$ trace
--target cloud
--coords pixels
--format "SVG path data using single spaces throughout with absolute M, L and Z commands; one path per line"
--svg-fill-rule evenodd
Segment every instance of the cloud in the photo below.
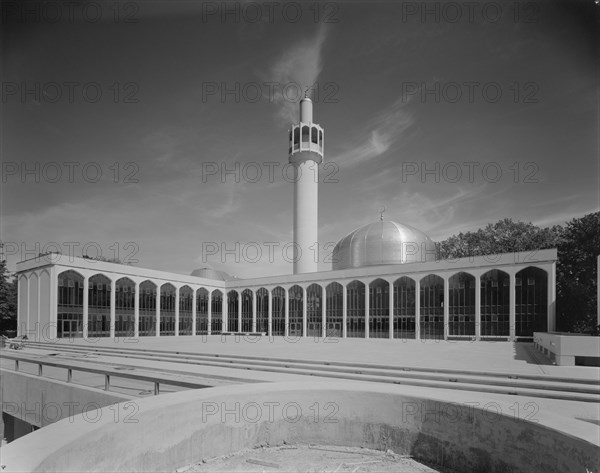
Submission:
M 290 86 L 286 91 L 288 96 L 284 97 L 283 93 L 285 85 L 293 83 L 301 87 L 302 91 L 314 85 L 322 69 L 322 48 L 327 35 L 327 29 L 322 22 L 313 38 L 299 42 L 285 51 L 277 62 L 270 68 L 269 81 L 278 82 L 281 86 L 275 88 L 274 101 L 279 108 L 277 116 L 286 122 L 293 122 L 297 120 L 298 106 L 295 100 L 296 89 Z
M 404 108 L 411 100 L 401 97 L 369 121 L 365 127 L 367 131 L 362 133 L 367 135 L 362 144 L 355 144 L 350 148 L 329 160 L 336 162 L 341 167 L 347 168 L 354 167 L 369 161 L 385 153 L 396 142 L 403 137 L 405 133 L 415 122 L 413 115 Z

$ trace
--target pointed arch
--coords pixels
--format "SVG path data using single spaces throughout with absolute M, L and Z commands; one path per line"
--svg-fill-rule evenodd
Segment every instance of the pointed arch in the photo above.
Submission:
M 286 291 L 282 286 L 277 286 L 272 291 L 272 335 L 277 336 L 285 336 L 285 321 Z
M 510 335 L 510 277 L 508 273 L 497 269 L 493 269 L 480 276 L 480 297 L 481 325 L 480 333 L 482 337 L 502 337 Z
M 448 291 L 449 299 L 448 303 L 449 311 L 449 327 L 448 332 L 449 336 L 462 337 L 471 337 L 475 336 L 475 290 L 476 280 L 474 276 L 466 272 L 460 272 L 451 276 L 448 281 L 449 287 Z
M 176 289 L 174 285 L 170 283 L 164 283 L 160 288 L 160 336 L 171 336 L 175 335 L 175 316 L 176 294 Z
M 304 296 L 304 291 L 302 287 L 298 285 L 294 285 L 288 290 L 289 304 L 289 330 L 288 332 L 290 336 L 303 336 L 303 318 Z
M 211 334 L 219 334 L 222 332 L 223 324 L 223 292 L 217 289 L 214 289 L 211 294 Z
M 269 303 L 269 292 L 266 288 L 262 287 L 256 291 L 256 331 L 263 333 L 268 333 L 268 325 Z
M 57 338 L 83 337 L 83 294 L 84 276 L 73 270 L 67 270 L 58 274 L 57 281 L 58 288 L 57 307 Z M 32 312 L 31 306 L 28 311 Z
M 346 300 L 347 312 L 347 321 L 346 323 L 347 337 L 352 338 L 365 338 L 365 284 L 357 279 L 347 284 L 347 296 Z
M 90 277 L 88 283 L 88 337 L 92 338 L 101 337 L 110 337 L 111 285 L 111 280 L 105 275 L 99 273 Z M 115 330 L 116 328 L 116 320 L 115 322 Z
M 343 320 L 343 306 L 344 302 L 343 297 L 343 286 L 337 282 L 333 282 L 326 286 L 326 336 L 340 338 L 343 334 L 342 330 Z
M 409 277 L 404 276 L 395 280 L 393 284 L 394 296 L 393 308 L 394 328 L 394 338 L 409 339 L 414 339 L 416 335 L 416 281 Z
M 369 283 L 369 338 L 389 338 L 389 295 L 390 285 L 386 280 L 379 278 Z
M 420 282 L 420 335 L 422 339 L 444 339 L 444 280 L 439 275 L 431 274 L 422 278 Z
M 548 273 L 542 269 L 531 266 L 520 270 L 515 277 L 515 335 L 518 337 L 532 337 L 535 331 L 543 332 L 547 331 L 548 301 Z
M 238 317 L 239 297 L 239 293 L 235 290 L 230 290 L 227 294 L 227 306 L 228 324 L 227 328 L 228 332 L 239 332 L 240 328 L 238 326 Z

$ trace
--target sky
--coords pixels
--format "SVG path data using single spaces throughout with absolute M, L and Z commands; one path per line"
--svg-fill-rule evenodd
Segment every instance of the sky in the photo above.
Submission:
M 190 1 L 2 2 L 2 70 L 0 234 L 9 268 L 44 251 L 115 258 L 137 266 L 185 274 L 208 265 L 242 278 L 292 273 L 289 248 L 293 238 L 293 180 L 288 163 L 288 129 L 298 118 L 298 102 L 307 90 L 314 103 L 314 121 L 325 129 L 325 157 L 319 176 L 319 270 L 329 270 L 333 244 L 358 227 L 384 218 L 417 227 L 436 241 L 507 218 L 543 226 L 557 225 L 599 210 L 599 162 L 598 19 L 600 8 L 594 1 L 535 2 L 194 2 Z

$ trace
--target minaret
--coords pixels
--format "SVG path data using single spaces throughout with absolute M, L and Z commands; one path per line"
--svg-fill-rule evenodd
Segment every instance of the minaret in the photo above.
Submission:
M 318 241 L 318 199 L 319 165 L 323 162 L 324 138 L 323 128 L 313 122 L 312 109 L 314 104 L 306 95 L 300 102 L 299 123 L 292 125 L 289 136 L 289 161 L 294 167 L 294 222 L 293 226 L 294 236 L 294 274 L 314 272 L 318 271 L 318 263 L 320 252 Z

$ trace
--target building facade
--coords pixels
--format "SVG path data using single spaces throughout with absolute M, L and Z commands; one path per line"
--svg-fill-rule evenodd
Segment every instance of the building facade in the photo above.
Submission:
M 246 279 L 209 279 L 55 254 L 43 256 L 18 263 L 19 334 L 38 340 L 73 337 L 95 338 L 100 337 L 189 336 L 235 333 L 259 333 L 265 336 L 412 339 L 495 339 L 506 340 L 531 339 L 534 331 L 552 331 L 555 327 L 555 278 L 557 251 L 553 249 L 447 260 L 378 265 L 321 272 Z

